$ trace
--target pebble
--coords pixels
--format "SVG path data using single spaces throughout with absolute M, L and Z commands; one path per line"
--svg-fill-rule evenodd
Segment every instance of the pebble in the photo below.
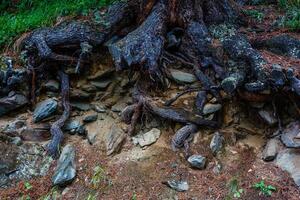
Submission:
M 84 117 L 83 121 L 84 123 L 88 123 L 96 121 L 98 119 L 98 115 L 96 114 L 91 114 L 93 115 L 89 115 L 85 117 Z
M 260 110 L 259 113 L 260 117 L 269 125 L 271 126 L 276 124 L 278 122 L 277 118 L 275 118 L 271 112 L 271 111 L 264 110 Z
M 10 112 L 26 105 L 28 102 L 27 98 L 23 95 L 14 93 L 10 93 L 7 97 L 4 97 L 0 99 L 0 116 L 2 116 Z
M 86 111 L 90 110 L 91 107 L 90 104 L 86 103 L 76 102 L 72 102 L 71 104 L 72 108 L 76 109 L 80 111 Z
M 192 74 L 177 70 L 171 69 L 170 72 L 172 76 L 175 81 L 183 83 L 193 83 L 197 80 L 195 76 Z
M 206 158 L 204 156 L 198 155 L 193 155 L 188 158 L 188 162 L 190 163 L 191 167 L 199 169 L 201 169 L 201 170 L 205 168 L 206 164 Z
M 300 143 L 299 139 L 294 139 L 299 136 L 300 130 L 300 122 L 296 121 L 298 122 L 293 122 L 288 125 L 283 131 L 282 135 L 281 136 L 281 140 L 284 145 L 289 148 L 300 148 Z
M 48 91 L 53 92 L 58 92 L 59 90 L 59 86 L 60 88 L 59 84 L 60 83 L 55 80 L 49 80 L 45 85 L 45 89 Z
M 168 181 L 167 180 L 166 185 L 175 190 L 179 192 L 184 192 L 188 190 L 189 189 L 189 185 L 188 185 L 187 181 L 182 181 L 170 180 L 172 181 Z
M 222 105 L 220 104 L 213 104 L 209 103 L 205 105 L 203 109 L 203 114 L 206 115 L 214 113 L 218 111 L 222 108 Z
M 263 160 L 266 161 L 272 161 L 276 158 L 278 151 L 279 146 L 277 145 L 279 145 L 278 140 L 273 138 L 274 139 L 269 140 L 266 145 L 262 155 Z
M 218 132 L 216 132 L 213 137 L 210 144 L 210 148 L 213 154 L 216 154 L 217 153 L 222 149 L 223 145 L 224 138 L 223 135 Z

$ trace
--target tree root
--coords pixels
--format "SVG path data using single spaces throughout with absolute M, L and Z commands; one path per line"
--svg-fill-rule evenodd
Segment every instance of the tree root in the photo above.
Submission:
M 63 139 L 63 133 L 61 129 L 63 126 L 65 122 L 69 117 L 70 113 L 69 91 L 69 79 L 68 75 L 61 71 L 58 71 L 59 75 L 61 79 L 61 88 L 62 102 L 63 108 L 64 110 L 62 115 L 57 121 L 53 123 L 50 130 L 52 137 L 51 141 L 50 142 L 47 147 L 47 150 L 48 154 L 55 158 L 59 155 L 59 151 L 60 145 Z

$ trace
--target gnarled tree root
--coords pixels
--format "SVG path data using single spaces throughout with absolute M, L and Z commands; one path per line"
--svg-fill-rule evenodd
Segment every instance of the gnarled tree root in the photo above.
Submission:
M 63 139 L 63 133 L 61 129 L 63 126 L 65 122 L 69 117 L 70 113 L 69 91 L 70 87 L 69 86 L 69 79 L 68 75 L 61 71 L 58 71 L 61 81 L 61 87 L 62 105 L 64 110 L 62 115 L 57 121 L 53 123 L 50 130 L 52 137 L 51 141 L 50 142 L 47 147 L 47 153 L 53 157 L 57 157 L 59 155 L 59 151 L 60 145 Z

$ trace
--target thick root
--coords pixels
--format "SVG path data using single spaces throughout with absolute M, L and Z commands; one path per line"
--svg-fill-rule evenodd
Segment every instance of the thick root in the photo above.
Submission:
M 69 79 L 68 75 L 61 71 L 59 71 L 59 75 L 61 79 L 61 87 L 62 103 L 64 110 L 62 115 L 57 121 L 53 123 L 50 130 L 52 137 L 52 139 L 48 145 L 48 149 L 47 150 L 49 155 L 53 157 L 57 157 L 59 155 L 59 151 L 60 145 L 63 139 L 63 133 L 61 129 L 65 122 L 69 117 L 70 113 L 69 91 L 70 87 L 69 86 Z

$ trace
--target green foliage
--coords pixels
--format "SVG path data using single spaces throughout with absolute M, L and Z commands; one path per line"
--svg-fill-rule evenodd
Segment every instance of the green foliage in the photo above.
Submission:
M 94 173 L 92 177 L 91 183 L 94 188 L 98 188 L 97 187 L 101 181 L 105 180 L 105 178 L 106 178 L 104 169 L 99 166 L 96 166 L 94 169 Z
M 136 193 L 133 193 L 131 200 L 137 200 L 137 196 Z
M 260 182 L 255 184 L 253 187 L 256 189 L 260 190 L 260 193 L 266 196 L 271 196 L 272 192 L 272 191 L 276 191 L 276 188 L 274 186 L 270 185 L 265 185 L 264 181 L 262 179 Z
M 0 47 L 6 45 L 10 42 L 17 36 L 23 33 L 31 30 L 37 28 L 52 25 L 59 16 L 64 16 L 69 15 L 73 16 L 78 15 L 87 15 L 90 10 L 96 9 L 107 5 L 113 2 L 115 0 L 50 0 L 21 0 L 15 6 L 11 1 L 5 0 L 1 0 L 0 9 Z
M 243 13 L 251 17 L 260 22 L 262 22 L 262 21 L 264 18 L 265 17 L 263 13 L 256 10 L 246 10 L 242 11 L 245 12 Z
M 26 190 L 28 190 L 32 189 L 32 185 L 28 182 L 25 182 L 24 185 Z
M 87 200 L 97 200 L 97 195 L 95 194 L 96 195 L 91 194 L 90 193 L 86 199 Z
M 283 20 L 284 20 L 284 25 L 289 28 L 296 31 L 300 30 L 300 0 L 278 0 L 278 4 L 280 8 L 285 10 L 285 16 Z
M 235 199 L 241 198 L 242 194 L 244 191 L 244 189 L 240 188 L 239 189 L 238 180 L 236 178 L 232 179 L 229 183 L 229 194 L 226 198 L 226 200 L 229 200 L 233 198 L 237 198 Z

